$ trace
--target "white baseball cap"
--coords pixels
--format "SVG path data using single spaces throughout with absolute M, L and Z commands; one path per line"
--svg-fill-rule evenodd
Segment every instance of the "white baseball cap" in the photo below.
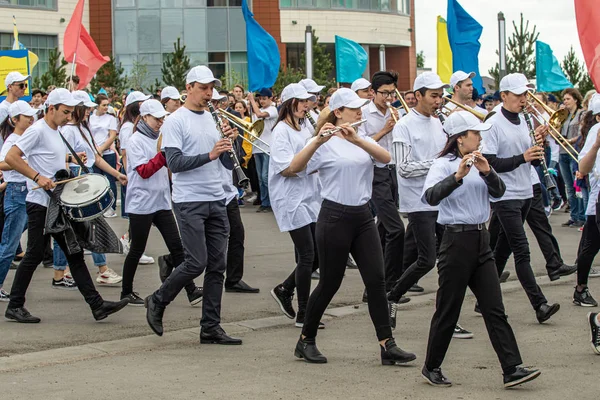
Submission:
M 26 101 L 18 100 L 14 102 L 9 106 L 9 114 L 11 118 L 18 115 L 33 116 L 42 110 L 32 108 Z
M 527 91 L 532 90 L 532 87 L 528 81 L 524 74 L 518 73 L 512 73 L 507 75 L 500 81 L 499 90 L 501 92 L 508 91 L 517 95 L 521 95 Z
M 492 125 L 488 123 L 482 123 L 479 119 L 469 112 L 465 111 L 457 111 L 450 114 L 444 123 L 443 128 L 446 133 L 451 137 L 452 136 L 469 130 L 480 131 L 486 131 L 491 129 Z
M 85 106 L 88 107 L 97 107 L 97 104 L 94 102 L 92 102 L 89 96 L 85 91 L 79 90 L 72 92 L 72 94 L 73 98 L 77 100 Z
M 71 92 L 64 88 L 56 88 L 50 92 L 47 98 L 47 103 L 49 106 L 52 105 L 62 104 L 66 106 L 75 106 L 80 105 L 81 101 L 74 98 Z
M 333 111 L 342 107 L 350 108 L 355 109 L 360 108 L 367 104 L 371 100 L 360 98 L 353 89 L 344 88 L 340 88 L 332 95 L 330 99 L 329 106 L 330 110 Z
M 219 94 L 219 93 L 214 87 L 213 89 L 212 100 L 220 101 L 227 97 L 227 96 Z
M 204 66 L 196 66 L 191 69 L 188 73 L 186 77 L 186 84 L 190 84 L 194 82 L 198 82 L 204 84 L 206 84 L 214 82 L 216 86 L 220 87 L 222 84 L 220 80 L 215 78 L 212 72 L 208 67 Z
M 163 100 L 166 98 L 170 99 L 179 100 L 181 96 L 179 92 L 176 87 L 170 86 L 166 86 L 168 87 L 163 88 L 161 92 L 161 100 Z
M 156 118 L 162 118 L 169 114 L 158 100 L 154 99 L 150 99 L 143 102 L 140 107 L 140 115 L 143 116 L 147 115 L 151 115 Z
M 147 100 L 151 98 L 151 95 L 146 95 L 139 91 L 134 91 L 130 93 L 129 93 L 126 98 L 125 107 L 126 107 L 136 102 L 142 102 Z
M 30 79 L 30 75 L 25 76 L 20 73 L 16 71 L 15 71 L 8 73 L 5 79 L 5 87 L 7 87 L 12 84 L 16 82 L 21 82 Z
M 589 107 L 587 108 L 592 111 L 592 115 L 596 115 L 600 113 L 600 95 L 599 93 L 595 93 L 592 97 L 589 103 Z
M 300 86 L 301 85 L 305 88 L 307 92 L 312 93 L 320 93 L 325 87 L 326 86 L 321 86 L 317 84 L 314 80 L 310 79 L 304 79 L 299 82 Z
M 283 90 L 281 94 L 281 98 L 282 102 L 284 102 L 290 99 L 297 98 L 295 99 L 305 100 L 316 101 L 316 96 L 309 93 L 305 88 L 305 87 L 297 83 L 293 83 L 286 86 Z
M 443 83 L 441 79 L 436 73 L 430 71 L 426 71 L 419 75 L 415 80 L 413 86 L 413 92 L 423 88 L 432 89 L 440 89 L 444 88 L 445 89 L 449 87 L 449 85 Z
M 357 92 L 355 91 L 366 89 L 371 86 L 371 82 L 364 78 L 359 78 L 352 83 L 351 88 L 352 91 Z
M 450 78 L 450 87 L 454 88 L 457 84 L 467 79 L 472 78 L 477 74 L 474 72 L 466 73 L 463 71 L 461 71 L 460 70 L 453 73 Z

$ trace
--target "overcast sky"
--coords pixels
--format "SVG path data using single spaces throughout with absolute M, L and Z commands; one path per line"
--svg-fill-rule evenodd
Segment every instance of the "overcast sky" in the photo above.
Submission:
M 498 47 L 498 31 L 497 14 L 501 11 L 505 14 L 507 42 L 513 31 L 512 21 L 519 22 L 521 12 L 525 20 L 529 20 L 531 29 L 536 25 L 540 40 L 550 45 L 560 63 L 572 44 L 582 63 L 583 57 L 578 37 L 573 0 L 459 0 L 459 2 L 468 13 L 483 26 L 483 31 L 480 39 L 481 47 L 479 58 L 480 73 L 485 76 L 489 68 L 493 67 L 498 60 L 495 52 Z M 445 19 L 447 15 L 447 0 L 415 0 L 416 34 L 416 46 L 417 52 L 423 50 L 426 60 L 424 65 L 436 71 L 437 65 L 437 47 L 436 18 L 439 14 Z

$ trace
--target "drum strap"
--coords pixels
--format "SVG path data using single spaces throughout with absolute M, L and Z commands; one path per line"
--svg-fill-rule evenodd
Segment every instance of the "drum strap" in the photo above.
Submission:
M 96 146 L 96 144 L 92 134 L 90 132 L 90 137 L 92 141 L 92 143 L 90 143 L 86 136 L 79 125 L 77 125 L 78 128 L 83 138 L 86 142 L 93 150 L 96 154 L 102 157 L 102 156 L 99 152 Z
M 59 130 L 59 134 L 69 150 L 71 154 L 75 159 L 81 168 L 83 172 L 87 174 L 88 173 L 90 172 L 87 166 L 85 165 L 77 154 Z

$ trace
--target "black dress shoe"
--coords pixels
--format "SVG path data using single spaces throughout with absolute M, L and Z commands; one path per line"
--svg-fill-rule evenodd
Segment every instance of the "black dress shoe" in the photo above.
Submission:
M 152 295 L 145 298 L 146 317 L 148 325 L 149 325 L 153 332 L 159 336 L 163 336 L 163 328 L 162 321 L 165 309 L 165 307 L 157 303 L 153 300 Z
M 417 358 L 415 354 L 407 352 L 399 348 L 396 344 L 394 338 L 389 338 L 385 343 L 385 347 L 380 345 L 381 351 L 381 359 L 382 365 L 397 365 L 402 364 L 413 361 Z
M 430 371 L 424 366 L 422 370 L 422 376 L 430 385 L 438 387 L 448 387 L 452 386 L 452 382 L 445 377 L 442 372 L 440 368 L 435 368 Z
M 316 345 L 315 339 L 304 338 L 300 337 L 298 341 L 295 349 L 294 354 L 297 358 L 303 359 L 309 363 L 327 363 L 327 359 L 318 349 Z
M 102 320 L 106 318 L 110 315 L 119 311 L 129 304 L 130 298 L 126 297 L 117 302 L 107 301 L 103 301 L 102 305 L 97 308 L 92 310 L 92 313 L 96 321 Z
M 419 293 L 424 292 L 424 288 L 418 285 L 419 284 L 414 284 L 408 289 L 408 293 L 409 292 Z
M 224 330 L 219 326 L 209 331 L 204 331 L 204 329 L 201 329 L 200 336 L 200 344 L 209 344 L 232 345 L 242 345 L 242 339 L 232 337 L 228 336 Z
M 227 287 L 225 287 L 225 291 L 227 292 L 244 293 L 259 293 L 261 289 L 251 287 L 242 280 L 239 280 L 235 285 Z
M 8 320 L 15 321 L 21 323 L 38 323 L 42 320 L 37 317 L 31 315 L 25 307 L 18 308 L 7 308 L 5 314 L 5 318 Z
M 562 264 L 560 267 L 548 273 L 550 280 L 553 281 L 560 279 L 560 277 L 571 275 L 577 271 L 577 267 L 576 265 L 570 266 L 571 265 Z
M 538 370 L 531 370 L 521 367 L 516 367 L 516 371 L 511 374 L 507 374 L 503 375 L 504 385 L 505 388 L 511 388 L 518 385 L 528 382 L 537 378 L 542 372 Z
M 536 316 L 540 324 L 546 321 L 560 309 L 560 305 L 557 303 L 550 305 L 550 307 L 547 303 L 543 303 L 536 311 Z

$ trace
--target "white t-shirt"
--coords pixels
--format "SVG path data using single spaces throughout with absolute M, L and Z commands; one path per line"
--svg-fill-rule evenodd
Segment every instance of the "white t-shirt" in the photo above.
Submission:
M 117 119 L 113 116 L 107 113 L 106 113 L 101 116 L 97 116 L 95 112 L 89 115 L 89 121 L 90 129 L 96 143 L 96 145 L 100 146 L 104 144 L 109 137 L 109 131 L 112 130 L 117 131 Z M 103 155 L 115 153 L 109 149 L 104 151 Z
M 171 210 L 170 189 L 168 171 L 164 166 L 148 179 L 143 179 L 134 168 L 146 164 L 157 155 L 157 145 L 156 141 L 138 132 L 132 135 L 129 140 L 129 146 L 127 150 L 127 174 L 128 178 L 127 191 L 127 195 L 125 199 L 125 207 L 128 213 L 146 215 L 162 210 Z
M 40 119 L 24 132 L 15 144 L 23 153 L 27 159 L 30 167 L 36 171 L 42 176 L 53 179 L 57 171 L 66 168 L 66 162 L 67 148 L 57 131 L 48 126 L 44 119 Z M 27 202 L 35 203 L 47 207 L 49 203 L 49 197 L 44 190 L 40 189 L 36 190 L 31 190 L 38 184 L 27 178 L 27 186 L 29 191 L 26 198 Z
M 317 221 L 318 214 L 320 210 L 320 197 L 318 191 L 318 178 L 317 174 L 310 175 L 303 171 L 299 173 L 297 177 L 285 177 L 280 173 L 287 168 L 296 154 L 301 151 L 312 136 L 306 127 L 302 126 L 301 131 L 297 131 L 281 120 L 273 130 L 273 141 L 271 145 L 271 150 L 268 173 L 268 179 L 269 197 L 274 214 L 281 232 L 286 232 L 306 226 Z
M 87 157 L 86 166 L 91 169 L 95 162 L 95 158 L 96 154 L 95 150 L 91 147 L 93 142 L 92 142 L 90 133 L 84 126 L 80 126 L 81 132 L 77 126 L 72 124 L 68 124 L 59 128 L 60 131 L 67 141 L 76 152 L 85 152 Z M 78 162 L 69 163 L 70 166 L 79 166 Z M 87 142 L 81 135 L 82 131 L 86 136 Z
M 430 165 L 439 155 L 447 143 L 447 137 L 438 118 L 424 116 L 413 109 L 395 125 L 392 134 L 394 143 L 398 143 L 410 149 L 408 155 L 408 162 L 424 162 L 423 166 Z M 409 212 L 437 211 L 439 207 L 431 206 L 422 200 L 423 188 L 427 174 L 406 178 L 398 176 L 400 212 Z M 405 161 L 397 160 L 399 167 Z
M 133 132 L 134 125 L 133 123 L 128 121 L 128 122 L 123 123 L 123 124 L 120 128 L 119 133 L 120 149 L 123 150 L 127 150 L 128 141 Z
M 586 215 L 596 216 L 596 204 L 600 190 L 600 152 L 599 150 L 595 161 L 594 166 L 589 174 L 590 190 L 588 203 L 586 211 Z M 600 130 L 600 124 L 594 124 L 589 131 L 583 148 L 582 149 L 579 154 L 579 161 L 590 151 L 597 139 L 599 128 Z
M 531 166 L 531 177 L 532 185 L 540 184 L 541 183 L 539 177 L 539 176 L 535 167 Z
M 9 115 L 9 108 L 12 103 L 8 102 L 6 99 L 1 102 L 0 103 L 0 123 L 2 123 Z
M 12 133 L 5 141 L 0 151 L 0 161 L 4 161 L 6 156 L 8 152 L 20 137 L 21 136 L 14 133 Z M 3 177 L 4 181 L 9 182 L 26 182 L 27 178 L 19 172 L 12 170 L 8 171 L 3 171 Z M 24 156 L 23 159 L 27 159 Z
M 270 115 L 264 119 L 264 128 L 260 138 L 263 142 L 256 143 L 266 150 L 269 151 L 269 147 L 273 140 L 273 134 L 272 132 L 277 122 L 278 114 L 277 108 L 273 105 L 269 106 L 270 107 L 260 109 L 261 112 L 266 112 Z M 259 154 L 264 152 L 254 145 L 253 150 L 253 154 Z M 253 115 L 253 122 L 258 119 Z
M 503 116 L 501 109 L 486 122 L 492 124 L 491 130 L 481 132 L 483 147 L 482 154 L 491 154 L 495 155 L 499 158 L 509 158 L 514 156 L 523 154 L 531 145 L 531 139 L 529 135 L 529 130 L 522 116 L 520 116 L 520 125 L 515 125 Z M 533 197 L 533 193 L 531 176 L 532 172 L 530 163 L 523 163 L 513 171 L 501 173 L 499 175 L 506 185 L 506 191 L 504 195 L 501 199 L 493 199 L 490 201 L 495 202 L 503 200 L 525 200 Z
M 437 222 L 442 225 L 453 224 L 481 224 L 487 222 L 490 216 L 490 198 L 487 185 L 475 167 L 472 167 L 469 172 L 462 180 L 462 185 L 457 188 L 447 197 L 442 200 L 438 207 L 438 217 Z M 457 158 L 453 155 L 447 155 L 435 160 L 427 175 L 422 192 L 423 202 L 425 202 L 425 194 L 427 190 L 456 172 L 461 162 L 461 158 Z
M 387 108 L 385 114 L 381 113 L 373 101 L 362 107 L 362 118 L 368 120 L 358 127 L 358 135 L 365 137 L 365 136 L 372 137 L 378 133 L 384 126 L 386 122 L 391 116 L 391 112 L 389 108 Z M 391 131 L 382 137 L 377 143 L 392 154 L 392 144 L 393 140 Z M 394 164 L 397 162 L 392 158 L 390 164 Z
M 166 119 L 161 129 L 163 137 L 162 148 L 179 148 L 184 156 L 196 156 L 202 154 L 210 153 L 221 136 L 210 113 L 206 111 L 202 113 L 193 112 L 185 107 L 180 107 Z M 220 168 L 221 161 L 217 159 L 192 170 L 172 174 L 173 186 L 172 198 L 174 203 L 224 200 L 226 196 L 223 188 L 222 175 Z
M 318 148 L 308 163 L 306 170 L 309 174 L 318 171 L 321 188 L 321 197 L 336 203 L 351 206 L 360 206 L 365 204 L 371 199 L 375 160 L 364 150 L 344 139 L 334 136 Z M 363 139 L 375 144 L 379 144 L 369 137 L 363 137 Z

